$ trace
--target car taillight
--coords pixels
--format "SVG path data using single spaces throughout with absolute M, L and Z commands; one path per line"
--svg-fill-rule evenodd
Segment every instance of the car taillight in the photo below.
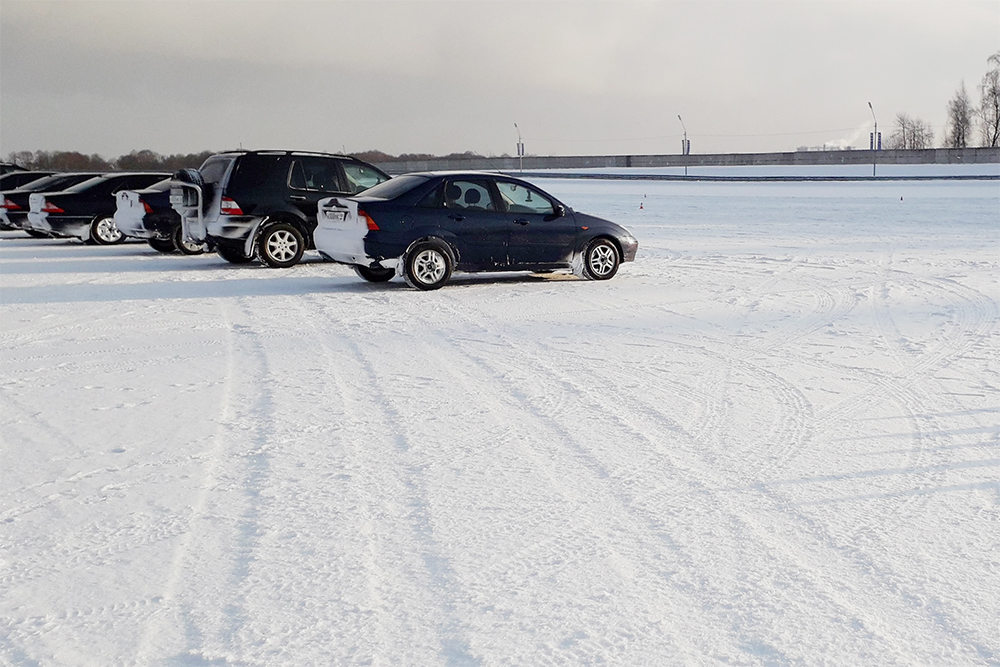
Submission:
M 369 230 L 377 231 L 381 230 L 373 219 L 367 212 L 362 209 L 358 209 L 358 217 L 366 222 L 367 228 Z
M 146 214 L 152 214 L 153 210 L 151 206 L 146 202 L 142 199 L 140 197 L 139 201 L 142 205 L 144 209 Z
M 228 215 L 242 215 L 243 212 L 238 204 L 232 199 L 224 196 L 221 200 L 221 213 Z
M 2 208 L 3 208 L 9 211 L 21 210 L 21 207 L 14 202 L 8 198 L 5 198 L 3 202 Z
M 40 211 L 47 213 L 62 213 L 65 211 L 49 201 L 45 201 L 44 207 L 43 205 Z

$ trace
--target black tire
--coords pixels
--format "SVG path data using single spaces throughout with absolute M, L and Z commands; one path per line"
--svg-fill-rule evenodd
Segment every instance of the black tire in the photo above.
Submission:
M 378 283 L 386 282 L 392 279 L 395 275 L 395 269 L 371 268 L 358 265 L 354 265 L 354 269 L 358 276 L 369 282 Z
M 280 222 L 267 225 L 259 235 L 257 244 L 259 260 L 271 268 L 288 268 L 298 263 L 303 255 L 306 243 L 303 235 L 296 227 L 288 223 Z
M 98 245 L 113 245 L 123 243 L 126 238 L 116 226 L 113 217 L 107 216 L 99 216 L 91 222 L 90 235 L 91 239 Z
M 156 251 L 167 254 L 175 252 L 176 249 L 172 240 L 152 239 L 148 239 L 148 245 Z
M 186 255 L 198 255 L 206 252 L 206 244 L 187 240 L 184 237 L 183 229 L 182 225 L 178 225 L 173 232 L 171 241 L 170 241 L 172 248 L 177 250 Z
M 220 256 L 228 262 L 234 264 L 245 264 L 250 262 L 252 258 L 244 254 L 241 245 L 231 245 L 223 243 L 219 243 L 217 247 L 217 251 Z
M 404 276 L 409 286 L 425 291 L 438 289 L 447 283 L 452 273 L 454 264 L 450 250 L 444 242 L 432 239 L 416 243 L 408 252 L 404 260 Z
M 599 238 L 594 240 L 588 245 L 583 258 L 583 273 L 585 278 L 592 280 L 608 280 L 616 274 L 620 264 L 620 254 L 615 244 L 606 238 Z

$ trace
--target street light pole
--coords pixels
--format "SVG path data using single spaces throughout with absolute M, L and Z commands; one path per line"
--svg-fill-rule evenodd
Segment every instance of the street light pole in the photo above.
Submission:
M 515 121 L 514 126 L 518 133 L 517 154 L 519 158 L 519 171 L 523 173 L 523 164 L 524 146 L 522 141 L 521 136 L 517 123 Z
M 678 114 L 678 118 L 682 125 L 684 133 L 683 141 L 682 146 L 682 155 L 685 156 L 689 154 L 689 144 L 688 144 L 686 127 L 684 124 L 680 114 Z M 687 161 L 685 158 L 684 165 L 684 175 L 687 176 L 688 174 L 688 168 Z
M 879 140 L 877 126 L 877 119 L 871 102 L 869 100 L 868 105 L 872 114 L 874 122 L 874 131 L 872 136 L 871 143 L 873 166 L 873 178 L 876 174 L 876 167 L 877 145 Z

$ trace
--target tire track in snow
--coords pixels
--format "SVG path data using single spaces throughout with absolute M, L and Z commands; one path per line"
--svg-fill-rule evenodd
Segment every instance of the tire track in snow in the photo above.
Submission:
M 164 587 L 157 599 L 159 606 L 147 625 L 137 644 L 136 659 L 139 663 L 148 664 L 174 654 L 193 650 L 192 635 L 196 633 L 189 618 L 184 592 L 188 561 L 192 558 L 196 535 L 204 521 L 213 491 L 219 482 L 219 477 L 230 447 L 228 432 L 237 411 L 234 401 L 237 357 L 234 324 L 225 303 L 220 301 L 220 317 L 226 324 L 226 372 L 217 412 L 219 416 L 218 425 L 212 437 L 213 446 L 205 460 L 202 475 L 194 501 L 182 525 L 180 539 L 174 550 Z
M 810 570 L 805 562 L 799 565 L 806 570 L 820 589 L 821 597 L 825 596 L 831 600 L 839 600 L 838 604 L 842 605 L 844 609 L 852 611 L 856 617 L 865 615 L 865 610 L 851 604 L 839 594 L 835 594 L 840 585 L 835 581 Z M 885 603 L 895 607 L 898 614 L 906 615 L 909 610 L 893 594 L 892 586 L 881 591 L 881 595 L 887 598 Z M 835 541 L 829 540 L 811 546 L 820 549 L 824 557 L 837 556 L 839 548 Z M 848 562 L 841 565 L 856 570 L 854 574 L 855 578 L 865 579 L 864 572 L 867 566 L 863 563 Z M 545 368 L 545 357 L 535 356 L 526 363 L 537 372 L 540 368 Z M 888 643 L 892 643 L 890 638 L 893 634 L 891 626 L 881 625 L 880 635 Z M 619 406 L 617 410 L 611 410 L 614 415 L 628 414 L 627 406 Z M 806 528 L 815 523 L 810 517 L 799 517 Z M 731 517 L 738 522 L 740 514 L 735 509 L 731 511 Z M 595 469 L 598 477 L 604 476 L 602 466 L 598 465 Z M 595 402 L 594 410 L 605 409 L 600 402 Z M 766 550 L 766 537 L 757 538 Z M 560 373 L 549 373 L 558 380 Z M 785 503 L 772 509 L 782 510 Z M 676 424 L 671 424 L 673 430 L 678 428 Z M 872 626 L 880 626 L 878 622 L 873 622 Z M 695 438 L 691 438 L 694 445 L 697 442 Z
M 607 398 L 593 399 L 583 387 L 571 386 L 571 392 L 578 398 L 584 398 L 590 409 L 601 414 L 609 412 L 609 418 L 618 423 L 618 430 L 634 433 L 642 438 L 650 448 L 656 449 L 655 440 L 636 430 L 622 415 L 629 415 L 629 406 L 619 405 L 609 408 L 606 404 Z M 662 524 L 657 516 L 638 511 L 635 499 L 630 497 L 625 489 L 615 489 L 610 492 L 616 503 L 632 515 L 647 531 L 633 530 L 632 534 L 651 531 L 662 540 L 666 537 L 663 531 Z M 573 446 L 579 456 L 585 458 L 594 478 L 617 482 L 619 476 L 608 474 L 608 468 L 578 440 Z M 530 372 L 544 371 L 549 381 L 543 384 L 559 384 L 567 381 L 565 375 L 546 366 L 547 355 L 534 355 L 524 360 L 525 366 L 530 367 Z M 687 481 L 680 484 L 689 491 L 680 495 L 690 502 L 689 495 L 709 497 L 703 506 L 716 508 L 719 504 L 710 484 L 693 484 Z M 722 602 L 727 597 L 722 590 L 714 590 L 710 582 L 698 582 L 699 592 L 696 600 L 705 597 Z M 689 555 L 684 559 L 684 548 L 668 537 L 669 549 L 686 563 L 687 569 L 696 570 L 695 558 Z M 566 439 L 572 442 L 577 439 L 546 415 L 535 415 L 545 421 Z M 521 391 L 507 385 L 504 389 L 530 409 L 532 402 Z M 682 477 L 686 479 L 692 476 L 689 469 L 678 471 L 671 462 L 669 477 Z M 729 513 L 729 521 L 739 522 L 739 513 L 734 510 Z M 676 424 L 671 424 L 669 430 L 683 434 L 683 430 Z M 725 625 L 733 620 L 726 621 L 721 619 L 717 622 L 701 625 Z M 482 363 L 482 359 L 464 351 L 473 360 Z M 519 357 L 525 357 L 523 347 L 519 352 Z M 501 373 L 500 369 L 490 368 L 495 373 Z M 732 643 L 737 644 L 742 640 L 735 638 Z M 505 359 L 508 364 L 516 365 L 509 359 Z M 720 609 L 728 606 L 720 604 Z M 617 403 L 611 398 L 610 403 Z
M 406 417 L 396 406 L 393 398 L 383 390 L 383 377 L 378 374 L 375 363 L 356 338 L 360 327 L 343 333 L 344 326 L 339 324 L 322 328 L 328 334 L 332 331 L 340 335 L 340 341 L 357 365 L 353 370 L 355 374 L 350 384 L 365 395 L 365 404 L 368 408 L 377 407 L 380 430 L 394 437 L 393 451 L 384 453 L 380 457 L 391 468 L 390 475 L 396 478 L 396 484 L 405 494 L 405 519 L 416 553 L 420 553 L 427 583 L 425 591 L 432 596 L 438 622 L 436 632 L 442 658 L 453 665 L 475 665 L 480 661 L 472 655 L 466 624 L 455 605 L 455 600 L 462 597 L 453 565 L 434 528 L 434 510 L 430 497 L 428 478 L 418 459 L 413 456 L 413 446 Z M 314 308 L 299 307 L 304 319 L 311 324 L 317 320 L 317 313 L 324 315 L 329 309 L 315 298 L 310 298 Z M 321 335 L 314 338 L 327 361 L 326 372 L 337 374 L 337 360 Z M 331 315 L 323 322 L 337 322 L 336 314 Z M 313 324 L 314 331 L 321 329 Z

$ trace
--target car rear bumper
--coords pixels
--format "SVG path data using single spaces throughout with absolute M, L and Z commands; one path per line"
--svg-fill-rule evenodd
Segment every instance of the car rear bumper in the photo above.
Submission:
M 53 216 L 49 214 L 32 212 L 28 213 L 28 225 L 30 229 L 60 237 L 73 237 L 85 240 L 90 237 L 90 216 Z
M 172 238 L 173 233 L 180 224 L 179 216 L 167 214 L 146 214 L 140 220 L 127 216 L 115 216 L 115 224 L 123 234 L 130 237 L 142 239 L 157 239 L 164 240 Z
M 240 241 L 245 241 L 252 237 L 264 218 L 255 216 L 221 216 L 206 223 L 206 235 L 209 240 Z
M 24 230 L 29 229 L 27 220 L 28 212 L 23 210 L 21 211 L 10 211 L 3 214 L 6 219 L 6 224 L 10 226 L 13 229 L 17 229 Z

